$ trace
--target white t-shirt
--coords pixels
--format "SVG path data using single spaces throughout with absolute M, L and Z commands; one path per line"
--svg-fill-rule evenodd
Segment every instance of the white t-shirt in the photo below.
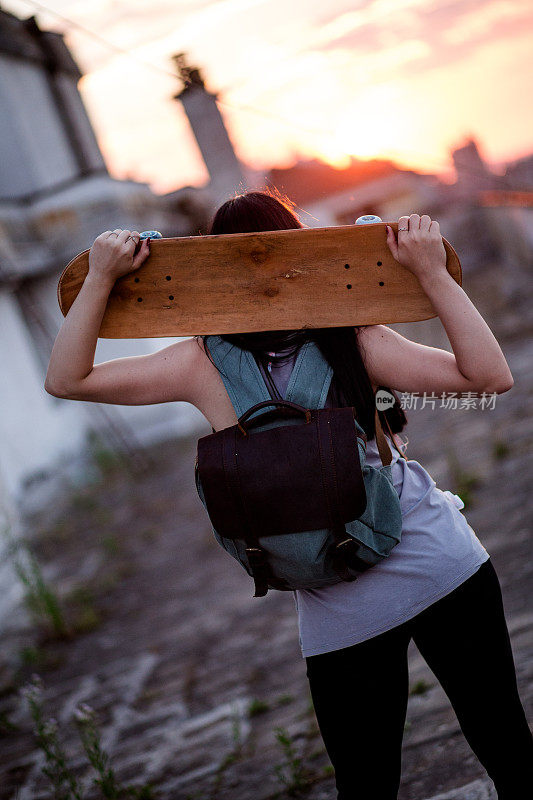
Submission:
M 464 505 L 458 496 L 437 487 L 435 481 L 418 461 L 402 457 L 391 443 L 393 483 L 399 496 L 403 521 L 401 542 L 393 548 L 388 557 L 351 582 L 342 582 L 311 590 L 293 590 L 299 621 L 300 646 L 303 658 L 350 646 L 384 632 L 408 620 L 450 592 L 471 576 L 490 556 L 460 510 Z M 271 374 L 280 392 L 284 396 L 296 355 L 282 364 L 272 365 Z M 367 464 L 378 468 L 382 466 L 375 439 L 367 443 Z M 331 398 L 329 394 L 326 406 L 331 405 Z

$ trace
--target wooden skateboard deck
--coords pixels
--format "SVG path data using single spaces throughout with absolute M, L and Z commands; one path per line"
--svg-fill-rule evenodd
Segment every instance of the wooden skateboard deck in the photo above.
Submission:
M 259 331 L 407 322 L 428 319 L 437 315 L 416 277 L 393 258 L 386 241 L 385 223 L 287 230 L 257 233 L 230 234 L 154 239 L 150 242 L 150 256 L 139 269 L 118 279 L 111 292 L 99 333 L 102 338 L 186 337 L 201 334 L 221 334 Z M 87 249 L 74 258 L 63 271 L 58 284 L 58 300 L 63 315 L 67 314 L 81 287 L 88 271 L 88 253 Z M 447 259 L 447 271 L 462 286 L 462 272 L 458 256 L 452 246 L 443 238 Z M 398 223 L 388 223 L 397 234 Z

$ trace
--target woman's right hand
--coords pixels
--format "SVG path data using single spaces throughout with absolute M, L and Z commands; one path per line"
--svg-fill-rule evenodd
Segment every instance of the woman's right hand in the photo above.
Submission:
M 433 274 L 446 272 L 446 264 L 447 258 L 438 222 L 431 219 L 429 215 L 410 214 L 399 218 L 398 227 L 398 239 L 396 239 L 393 229 L 387 225 L 387 243 L 393 256 L 399 263 L 421 279 Z
M 150 239 L 144 239 L 139 251 L 135 256 L 135 249 L 140 239 L 140 232 L 117 229 L 113 231 L 105 231 L 96 238 L 89 252 L 89 274 L 112 283 L 122 276 L 139 268 L 150 255 Z

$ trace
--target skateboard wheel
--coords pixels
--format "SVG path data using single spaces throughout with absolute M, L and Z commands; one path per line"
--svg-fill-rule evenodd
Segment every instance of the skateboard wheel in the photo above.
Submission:
M 153 239 L 163 239 L 162 235 L 159 231 L 153 230 L 149 230 L 147 231 L 143 231 L 140 235 L 140 239 L 143 240 L 148 238 Z
M 355 224 L 364 224 L 381 223 L 382 219 L 376 215 L 363 215 L 356 220 Z

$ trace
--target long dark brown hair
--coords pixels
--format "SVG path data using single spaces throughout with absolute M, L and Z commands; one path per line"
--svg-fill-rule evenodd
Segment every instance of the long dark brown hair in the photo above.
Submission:
M 334 384 L 339 404 L 353 406 L 358 420 L 370 441 L 375 435 L 375 404 L 373 388 L 362 357 L 362 345 L 358 337 L 360 327 L 348 326 L 347 327 L 308 328 L 240 333 L 220 335 L 220 338 L 263 359 L 268 352 L 284 353 L 267 357 L 275 363 L 294 355 L 303 343 L 308 340 L 314 341 L 333 370 Z M 223 203 L 214 215 L 209 230 L 210 235 L 295 229 L 304 227 L 294 210 L 294 206 L 289 199 L 275 190 L 250 191 L 237 195 Z M 395 403 L 385 411 L 379 410 L 381 422 L 384 416 L 394 434 L 400 432 L 408 422 L 395 392 L 387 387 L 377 387 L 386 389 L 395 397 Z

